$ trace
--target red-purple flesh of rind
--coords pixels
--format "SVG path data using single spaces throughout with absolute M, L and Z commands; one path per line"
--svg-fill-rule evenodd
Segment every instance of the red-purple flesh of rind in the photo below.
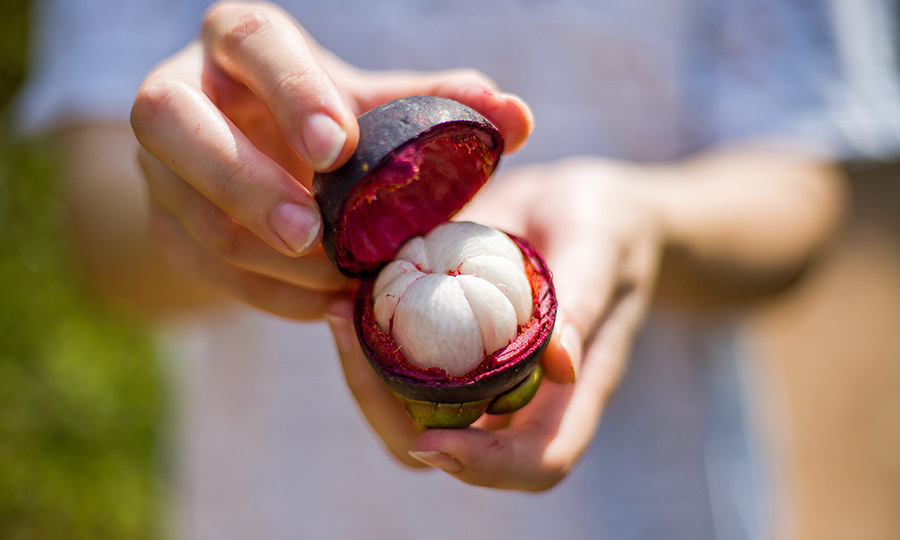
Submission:
M 333 172 L 315 174 L 312 190 L 320 207 L 325 225 L 322 244 L 327 254 L 343 274 L 353 277 L 371 277 L 386 263 L 392 260 L 400 246 L 411 237 L 422 235 L 454 216 L 485 183 L 498 164 L 503 147 L 502 137 L 492 124 L 473 110 L 454 101 L 430 96 L 416 96 L 393 101 L 359 117 L 360 139 L 356 152 L 345 165 Z
M 538 364 L 548 344 L 555 323 L 557 302 L 550 273 L 542 257 L 527 240 L 509 235 L 522 251 L 534 299 L 534 315 L 508 346 L 485 358 L 477 368 L 460 377 L 450 377 L 440 368 L 424 369 L 409 363 L 389 333 L 382 332 L 375 321 L 372 297 L 373 280 L 367 280 L 358 292 L 354 314 L 356 331 L 363 351 L 373 367 L 392 390 L 407 398 L 438 403 L 463 403 L 483 400 L 503 393 L 512 388 L 530 374 Z

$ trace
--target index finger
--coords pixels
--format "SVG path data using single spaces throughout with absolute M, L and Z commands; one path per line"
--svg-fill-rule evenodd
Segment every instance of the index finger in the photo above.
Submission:
M 525 101 L 517 95 L 500 91 L 492 80 L 482 73 L 471 69 L 454 70 L 420 73 L 401 71 L 372 73 L 356 70 L 352 73 L 356 76 L 346 77 L 345 83 L 352 88 L 355 99 L 362 110 L 367 110 L 391 100 L 412 95 L 432 95 L 447 98 L 464 104 L 480 113 L 497 127 L 505 140 L 504 153 L 509 154 L 516 152 L 524 146 L 534 127 L 533 113 Z
M 355 149 L 359 137 L 355 114 L 332 79 L 325 73 L 298 24 L 287 14 L 272 5 L 224 2 L 211 7 L 205 19 L 202 34 L 203 43 L 215 66 L 232 78 L 243 83 L 265 104 L 287 141 L 309 166 L 318 171 L 331 170 L 346 161 Z
M 201 47 L 196 44 L 187 48 L 148 77 L 138 92 L 132 111 L 131 119 L 135 134 L 143 147 L 222 210 L 284 254 L 293 256 L 307 252 L 317 245 L 321 236 L 321 221 L 318 207 L 310 193 L 282 167 L 262 152 L 216 107 L 202 90 L 200 81 L 203 59 Z

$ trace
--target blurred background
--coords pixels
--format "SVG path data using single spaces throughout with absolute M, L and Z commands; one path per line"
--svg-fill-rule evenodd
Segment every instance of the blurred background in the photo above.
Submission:
M 7 106 L 26 70 L 28 0 L 1 0 L 0 5 L 0 285 L 0 538 L 13 540 L 87 538 L 165 538 L 169 494 L 167 409 L 169 385 L 148 331 L 138 322 L 104 310 L 89 301 L 67 247 L 66 214 L 53 183 L 57 153 L 48 141 L 15 139 L 10 133 Z M 784 297 L 757 307 L 747 323 L 747 336 L 766 361 L 751 368 L 761 390 L 757 407 L 786 492 L 779 506 L 778 540 L 900 539 L 900 164 L 847 164 L 854 202 L 842 233 L 811 274 Z
M 138 323 L 104 311 L 92 304 L 82 289 L 66 241 L 66 211 L 57 198 L 54 173 L 57 155 L 48 141 L 17 141 L 9 131 L 8 103 L 25 74 L 28 0 L 1 0 L 0 5 L 0 167 L 0 538 L 5 540 L 102 539 L 147 539 L 164 537 L 167 451 L 165 420 L 166 386 L 151 339 Z

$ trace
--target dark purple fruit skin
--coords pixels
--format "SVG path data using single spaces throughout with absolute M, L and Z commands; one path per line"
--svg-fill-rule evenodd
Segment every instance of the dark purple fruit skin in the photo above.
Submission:
M 360 136 L 357 150 L 346 164 L 331 173 L 317 173 L 313 178 L 312 191 L 320 208 L 324 223 L 322 244 L 325 252 L 342 273 L 351 277 L 367 277 L 376 274 L 380 264 L 350 269 L 336 254 L 343 216 L 350 201 L 364 183 L 370 180 L 383 167 L 390 164 L 397 150 L 408 144 L 459 132 L 471 132 L 486 142 L 486 151 L 492 159 L 482 184 L 498 164 L 504 144 L 500 133 L 489 121 L 469 107 L 448 99 L 431 96 L 412 96 L 387 103 L 358 117 Z M 447 208 L 444 215 L 434 216 L 427 226 L 428 230 L 448 220 L 464 205 L 480 184 L 453 208 Z M 383 264 L 392 260 L 394 253 L 386 253 Z M 425 234 L 427 230 L 421 230 L 416 235 Z
M 374 280 L 365 281 L 357 294 L 354 315 L 354 323 L 362 350 L 372 366 L 390 388 L 402 396 L 410 399 L 438 403 L 464 403 L 481 401 L 496 396 L 513 388 L 531 374 L 538 365 L 549 342 L 556 317 L 557 301 L 549 270 L 541 256 L 527 240 L 509 235 L 522 251 L 525 258 L 534 297 L 534 315 L 532 321 L 511 344 L 490 357 L 510 357 L 496 367 L 478 368 L 466 376 L 451 379 L 440 369 L 423 370 L 409 364 L 389 334 L 382 333 L 375 322 L 372 307 L 372 288 Z
M 413 403 L 426 427 L 462 427 L 480 416 L 484 404 L 533 376 L 550 339 L 556 316 L 556 298 L 550 273 L 538 251 L 525 240 L 509 235 L 524 253 L 535 302 L 535 315 L 510 345 L 485 359 L 481 366 L 465 376 L 451 379 L 440 369 L 423 370 L 407 363 L 390 335 L 379 331 L 372 312 L 371 288 L 378 270 L 393 258 L 401 245 L 411 237 L 423 235 L 436 226 L 450 220 L 485 183 L 499 162 L 504 144 L 499 131 L 481 115 L 458 102 L 430 96 L 414 96 L 387 103 L 359 117 L 360 139 L 356 152 L 344 166 L 330 173 L 316 173 L 311 186 L 323 216 L 323 249 L 342 274 L 362 279 L 354 314 L 357 335 L 367 359 L 390 388 Z M 355 245 L 376 246 L 361 257 Z M 454 405 L 458 405 L 466 414 L 450 413 Z M 411 162 L 422 165 L 421 170 L 410 166 Z

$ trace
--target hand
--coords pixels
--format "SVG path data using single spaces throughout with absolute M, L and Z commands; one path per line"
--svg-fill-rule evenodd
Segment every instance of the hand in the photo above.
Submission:
M 504 489 L 543 490 L 553 486 L 566 475 L 592 439 L 606 403 L 623 374 L 634 336 L 643 319 L 652 295 L 663 244 L 661 215 L 629 180 L 635 169 L 629 166 L 597 160 L 582 160 L 522 169 L 490 183 L 459 216 L 530 238 L 543 253 L 554 276 L 559 302 L 559 314 L 553 337 L 542 362 L 547 375 L 532 403 L 507 417 L 484 417 L 471 427 L 460 430 L 422 430 L 408 417 L 399 402 L 367 364 L 355 338 L 347 304 L 335 304 L 328 319 L 334 333 L 347 380 L 366 417 L 394 455 L 403 462 L 414 466 L 426 464 L 440 468 L 467 483 Z
M 352 284 L 338 273 L 319 246 L 322 234 L 320 213 L 309 191 L 313 171 L 334 170 L 350 157 L 358 141 L 357 115 L 390 99 L 417 94 L 433 94 L 460 101 L 481 112 L 501 130 L 510 152 L 522 146 L 530 131 L 532 120 L 527 106 L 518 98 L 498 92 L 487 78 L 470 70 L 425 74 L 364 72 L 350 67 L 317 45 L 288 14 L 269 4 L 224 2 L 210 8 L 199 39 L 162 64 L 142 85 L 132 110 L 132 125 L 141 144 L 140 161 L 147 179 L 152 206 L 152 224 L 158 246 L 170 261 L 235 297 L 273 313 L 300 319 L 316 318 Z

